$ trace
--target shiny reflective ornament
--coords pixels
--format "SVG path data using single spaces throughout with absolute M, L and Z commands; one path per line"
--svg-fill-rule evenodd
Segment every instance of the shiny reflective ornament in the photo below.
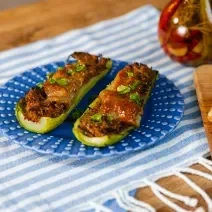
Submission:
M 163 49 L 172 59 L 187 65 L 198 65 L 212 61 L 212 10 L 211 12 L 212 0 L 171 0 L 169 4 L 165 8 L 162 12 L 161 15 L 158 27 L 158 33 L 161 44 Z

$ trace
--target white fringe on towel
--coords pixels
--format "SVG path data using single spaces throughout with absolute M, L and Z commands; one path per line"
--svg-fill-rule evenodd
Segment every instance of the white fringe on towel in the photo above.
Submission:
M 155 182 L 163 177 L 176 176 L 183 180 L 186 183 L 194 190 L 201 195 L 207 204 L 208 210 L 210 212 L 212 212 L 212 200 L 206 192 L 185 175 L 185 173 L 199 176 L 211 181 L 212 181 L 212 173 L 211 174 L 190 168 L 189 166 L 196 164 L 199 164 L 203 166 L 207 169 L 212 172 L 212 165 L 212 161 L 206 159 L 202 157 L 201 158 L 185 162 L 187 163 L 182 164 L 177 168 L 168 173 L 162 173 L 156 176 L 152 176 L 147 179 L 132 182 L 125 186 L 112 193 L 109 193 L 86 204 L 84 204 L 73 209 L 72 210 L 79 212 L 88 210 L 92 209 L 98 212 L 112 212 L 111 209 L 103 205 L 106 201 L 115 199 L 117 204 L 123 209 L 127 211 L 138 212 L 156 212 L 156 209 L 148 203 L 135 199 L 134 197 L 129 195 L 129 192 L 134 190 L 138 188 L 150 187 L 153 193 L 165 204 L 172 209 L 177 212 L 187 212 L 189 211 L 181 207 L 169 199 L 170 198 L 177 200 L 181 202 L 185 205 L 191 208 L 193 212 L 203 212 L 205 211 L 203 207 L 195 208 L 198 204 L 198 199 L 187 196 L 177 194 L 170 191 Z

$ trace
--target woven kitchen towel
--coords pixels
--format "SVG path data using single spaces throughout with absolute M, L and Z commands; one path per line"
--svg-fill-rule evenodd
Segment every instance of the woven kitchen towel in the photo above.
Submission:
M 63 60 L 74 51 L 86 51 L 97 54 L 102 53 L 104 56 L 125 61 L 136 61 L 148 64 L 165 75 L 179 87 L 185 99 L 185 111 L 184 118 L 176 129 L 158 144 L 148 150 L 140 152 L 124 154 L 119 156 L 94 159 L 75 159 L 62 157 L 60 158 L 49 155 L 43 155 L 26 149 L 2 137 L 0 143 L 0 210 L 5 211 L 72 211 L 71 208 L 118 188 L 131 181 L 144 178 L 148 176 L 175 166 L 180 163 L 189 158 L 198 157 L 209 151 L 203 127 L 192 80 L 192 76 L 193 68 L 185 67 L 172 61 L 165 55 L 160 47 L 157 35 L 157 25 L 159 17 L 159 12 L 154 7 L 147 5 L 123 16 L 107 21 L 102 22 L 86 28 L 65 33 L 52 39 L 40 41 L 26 46 L 0 53 L 0 83 L 2 84 L 14 76 L 33 67 L 54 61 Z

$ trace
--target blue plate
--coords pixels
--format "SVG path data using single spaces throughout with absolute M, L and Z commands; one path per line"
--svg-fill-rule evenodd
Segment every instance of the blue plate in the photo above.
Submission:
M 27 148 L 32 149 L 38 152 L 48 154 L 53 154 L 58 156 L 62 156 L 66 155 L 72 157 L 86 157 L 107 156 L 124 153 L 135 150 L 141 150 L 151 146 L 157 143 L 175 128 L 182 118 L 184 110 L 184 102 L 183 97 L 177 87 L 163 75 L 159 75 L 159 79 L 157 80 L 151 96 L 144 110 L 144 116 L 142 119 L 142 123 L 139 129 L 132 131 L 130 135 L 123 140 L 112 146 L 101 148 L 95 148 L 86 146 L 82 144 L 76 139 L 72 133 L 73 123 L 69 122 L 69 118 L 55 130 L 49 133 L 43 135 L 29 132 L 22 128 L 16 120 L 14 108 L 18 100 L 32 87 L 38 83 L 45 80 L 45 76 L 49 72 L 55 71 L 58 66 L 63 66 L 65 62 L 56 62 L 27 71 L 7 82 L 4 87 L 0 88 L 0 128 L 2 133 L 17 143 L 22 145 Z M 115 76 L 118 71 L 128 64 L 125 62 L 117 61 L 113 61 L 113 66 L 111 72 L 94 87 L 83 99 L 80 103 L 77 108 L 85 109 L 91 101 L 91 97 L 98 94 Z

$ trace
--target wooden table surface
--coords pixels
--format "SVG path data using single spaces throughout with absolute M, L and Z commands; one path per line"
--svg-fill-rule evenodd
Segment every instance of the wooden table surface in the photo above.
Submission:
M 102 20 L 119 16 L 130 11 L 147 3 L 151 3 L 161 10 L 168 1 L 169 0 L 114 0 L 103 0 L 105 1 L 97 0 L 44 0 L 37 3 L 27 5 L 6 11 L 0 12 L 0 36 L 1 40 L 0 45 L 0 50 L 3 50 L 15 47 L 35 41 L 42 39 L 51 37 L 72 29 L 90 25 Z
M 0 46 L 0 50 L 5 50 L 33 42 L 39 40 L 49 38 L 72 29 L 84 27 L 109 18 L 117 17 L 130 11 L 147 3 L 154 5 L 159 9 L 163 8 L 169 0 L 103 0 L 105 1 L 97 0 L 43 0 L 36 3 L 22 6 L 18 8 L 8 10 L 0 12 L 0 35 L 1 39 Z M 204 200 L 188 186 L 179 181 L 179 179 L 175 177 L 170 177 L 159 180 L 159 183 L 172 191 L 179 193 L 197 197 L 200 201 L 200 205 L 203 205 L 206 209 Z M 147 188 L 148 189 L 139 189 L 136 195 L 136 198 L 141 199 L 149 203 L 155 207 L 157 211 L 168 212 L 173 211 L 161 202 L 152 194 L 151 190 Z M 190 177 L 197 182 L 212 198 L 212 189 L 211 182 L 209 182 L 200 177 Z M 201 165 L 194 166 L 199 170 L 206 171 Z

